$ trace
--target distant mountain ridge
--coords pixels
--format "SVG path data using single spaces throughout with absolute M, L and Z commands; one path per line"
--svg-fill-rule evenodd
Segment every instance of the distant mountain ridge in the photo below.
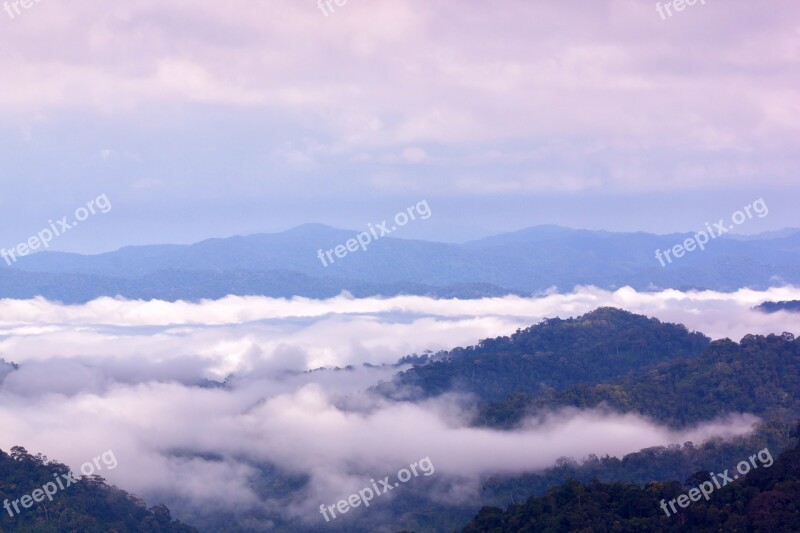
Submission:
M 366 251 L 359 248 L 325 267 L 318 257 L 318 250 L 327 251 L 345 243 L 359 232 L 308 223 L 284 232 L 210 239 L 190 245 L 158 245 L 132 246 L 94 256 L 49 251 L 24 257 L 10 267 L 0 264 L 0 297 L 26 298 L 38 295 L 71 303 L 87 301 L 101 295 L 135 298 L 184 299 L 214 298 L 228 294 L 250 295 L 328 297 L 345 290 L 361 296 L 409 294 L 471 298 L 513 293 L 529 294 L 555 287 L 567 291 L 581 284 L 613 289 L 628 285 L 640 290 L 659 288 L 704 288 L 729 292 L 745 286 L 757 289 L 784 283 L 800 284 L 800 230 L 790 230 L 742 239 L 723 236 L 708 243 L 705 251 L 695 250 L 663 268 L 655 257 L 655 249 L 666 250 L 684 241 L 690 234 L 619 233 L 570 229 L 557 226 L 538 226 L 460 244 L 401 239 L 387 236 L 371 242 Z

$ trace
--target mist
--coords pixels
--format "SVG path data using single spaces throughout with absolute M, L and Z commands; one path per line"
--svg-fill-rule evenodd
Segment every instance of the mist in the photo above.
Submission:
M 112 483 L 146 498 L 158 497 L 205 509 L 263 509 L 290 516 L 306 516 L 324 502 L 333 502 L 424 457 L 430 457 L 436 472 L 414 482 L 447 503 L 476 497 L 482 476 L 533 471 L 552 466 L 561 457 L 583 458 L 590 454 L 620 456 L 648 447 L 748 434 L 759 422 L 748 413 L 726 413 L 699 426 L 671 430 L 643 417 L 601 410 L 565 410 L 529 419 L 512 432 L 470 427 L 473 406 L 469 398 L 453 394 L 417 402 L 395 402 L 365 391 L 408 366 L 389 366 L 405 355 L 475 344 L 482 338 L 506 335 L 550 317 L 577 316 L 601 306 L 613 306 L 684 325 L 713 337 L 737 340 L 749 333 L 799 332 L 796 316 L 787 313 L 763 314 L 750 309 L 764 300 L 800 299 L 800 288 L 789 287 L 731 292 L 638 292 L 626 287 L 613 292 L 581 286 L 569 294 L 551 293 L 528 298 L 513 296 L 475 300 L 440 300 L 416 296 L 356 299 L 346 294 L 326 300 L 235 297 L 199 302 L 130 301 L 104 298 L 72 307 L 41 299 L 0 301 L 0 357 L 19 366 L 0 365 L 0 449 L 20 445 L 62 461 L 74 469 L 105 450 L 113 450 L 119 467 L 101 473 Z M 310 481 L 298 492 L 278 502 L 255 491 L 252 481 L 260 465 L 270 464 Z

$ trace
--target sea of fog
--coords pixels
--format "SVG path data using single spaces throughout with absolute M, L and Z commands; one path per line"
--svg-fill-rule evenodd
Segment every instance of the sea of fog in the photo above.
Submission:
M 367 393 L 366 389 L 400 370 L 381 364 L 392 364 L 405 355 L 475 344 L 482 338 L 506 335 L 550 317 L 574 317 L 602 306 L 612 306 L 688 326 L 715 339 L 727 337 L 737 341 L 746 334 L 800 333 L 798 316 L 783 312 L 767 315 L 750 309 L 762 301 L 800 299 L 800 288 L 788 287 L 730 293 L 677 291 L 639 292 L 626 287 L 612 292 L 581 286 L 569 294 L 549 293 L 527 298 L 513 296 L 475 300 L 445 300 L 414 296 L 357 299 L 345 294 L 326 300 L 235 297 L 199 302 L 130 301 L 105 297 L 82 305 L 67 306 L 44 300 L 0 300 L 0 358 L 19 367 L 0 366 L 0 448 L 7 451 L 16 444 L 66 463 L 77 472 L 81 464 L 107 450 L 113 450 L 119 466 L 101 473 L 108 481 L 147 499 L 154 494 L 205 508 L 245 509 L 257 506 L 293 516 L 318 518 L 318 504 L 334 502 L 362 488 L 371 477 L 388 475 L 426 456 L 435 464 L 435 475 L 415 482 L 436 484 L 438 497 L 452 503 L 475 495 L 482 475 L 537 470 L 551 465 L 561 456 L 621 455 L 647 447 L 750 432 L 757 419 L 747 414 L 725 413 L 701 426 L 672 431 L 640 417 L 597 411 L 568 410 L 530 421 L 512 432 L 470 427 L 470 404 L 454 394 L 415 403 L 396 403 Z M 287 471 L 311 476 L 301 493 L 270 500 L 256 494 L 251 483 L 259 464 L 278 464 Z M 306 372 L 315 368 L 349 366 L 354 370 Z

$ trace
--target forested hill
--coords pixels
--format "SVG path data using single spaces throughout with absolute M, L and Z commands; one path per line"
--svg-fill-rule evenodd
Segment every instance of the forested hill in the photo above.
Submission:
M 481 422 L 490 426 L 510 427 L 528 413 L 540 409 L 551 410 L 566 406 L 589 408 L 605 404 L 618 411 L 640 413 L 666 424 L 679 427 L 707 420 L 728 412 L 749 412 L 768 420 L 788 422 L 800 415 L 800 341 L 788 332 L 781 335 L 747 335 L 738 343 L 725 339 L 712 342 L 700 356 L 689 360 L 666 361 L 607 382 L 581 384 L 558 391 L 515 394 L 501 401 L 484 403 L 480 415 Z
M 749 490 L 745 498 L 737 487 L 724 503 L 692 509 L 693 518 L 660 519 L 659 498 L 680 492 L 681 483 L 649 483 L 653 480 L 683 480 L 699 469 L 718 469 L 720 460 L 742 457 L 768 445 L 776 454 L 791 444 L 784 429 L 800 416 L 800 340 L 792 334 L 746 335 L 738 343 L 726 338 L 711 342 L 699 333 L 689 333 L 684 326 L 663 323 L 616 309 L 602 308 L 573 320 L 550 319 L 508 337 L 481 341 L 478 346 L 439 353 L 397 377 L 392 384 L 383 384 L 383 390 L 399 393 L 398 384 L 417 387 L 422 396 L 453 390 L 471 391 L 479 397 L 477 424 L 510 429 L 526 416 L 573 406 L 580 409 L 606 407 L 615 412 L 642 414 L 662 424 L 678 428 L 700 424 L 729 413 L 753 413 L 763 420 L 752 434 L 728 441 L 712 440 L 699 445 L 656 447 L 626 455 L 622 460 L 612 457 L 570 458 L 543 472 L 511 476 L 493 476 L 483 487 L 483 497 L 502 507 L 528 496 L 538 496 L 525 505 L 512 505 L 506 512 L 496 507 L 484 509 L 465 531 L 592 531 L 592 520 L 609 531 L 678 531 L 681 524 L 694 523 L 696 531 L 722 531 L 724 527 L 745 524 L 752 526 L 739 531 L 768 531 L 763 510 L 774 504 L 777 523 L 788 524 L 783 505 L 798 505 L 786 499 L 783 486 L 794 486 L 773 482 Z M 495 387 L 507 386 L 510 393 L 499 399 Z M 639 485 L 589 483 L 593 479 Z M 775 531 L 796 531 L 800 529 L 771 529 Z M 662 494 L 653 502 L 653 494 Z
M 753 469 L 744 477 L 713 491 L 708 502 L 702 497 L 670 517 L 659 507 L 661 500 L 669 501 L 709 480 L 711 472 L 698 472 L 684 483 L 677 481 L 651 482 L 643 488 L 636 485 L 617 483 L 611 484 L 595 482 L 586 484 L 570 481 L 551 489 L 543 496 L 529 498 L 526 503 L 509 506 L 505 511 L 495 507 L 484 507 L 470 523 L 462 529 L 462 533 L 492 533 L 593 531 L 703 532 L 731 531 L 752 532 L 800 532 L 800 445 L 781 453 L 770 466 Z
M 54 481 L 55 474 L 62 479 L 71 472 L 67 466 L 46 459 L 40 455 L 32 456 L 24 448 L 13 447 L 10 454 L 0 451 L 0 502 L 7 500 L 12 512 L 0 508 L 0 533 L 53 532 L 108 533 L 144 532 L 151 533 L 197 533 L 196 529 L 173 520 L 167 507 L 160 505 L 147 509 L 144 502 L 129 493 L 109 485 L 99 476 L 79 477 L 75 474 L 70 474 L 77 482 L 62 481 L 63 488 L 54 493 L 51 501 L 40 493 L 43 486 Z M 28 508 L 24 508 L 21 503 L 17 503 L 18 515 L 12 510 L 13 501 L 32 495 L 44 500 L 31 505 L 27 499 Z
M 599 383 L 660 362 L 680 358 L 693 358 L 702 353 L 711 340 L 702 334 L 689 332 L 684 325 L 663 323 L 658 320 L 612 308 L 601 308 L 579 317 L 567 319 L 553 318 L 505 337 L 483 340 L 476 346 L 455 349 L 434 355 L 431 360 L 397 375 L 392 382 L 379 385 L 376 389 L 390 396 L 401 389 L 405 394 L 410 386 L 417 389 L 421 396 L 431 396 L 455 390 L 474 393 L 483 401 L 498 401 L 516 393 L 540 393 L 557 390 L 581 383 Z

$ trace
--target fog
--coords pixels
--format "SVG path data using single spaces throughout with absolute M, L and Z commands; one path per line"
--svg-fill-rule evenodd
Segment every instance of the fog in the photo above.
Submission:
M 800 289 L 789 287 L 730 293 L 669 291 L 645 293 L 626 288 L 611 292 L 583 286 L 568 294 L 460 300 L 407 297 L 357 299 L 345 294 L 328 300 L 233 297 L 196 303 L 99 299 L 83 305 L 69 306 L 43 300 L 0 300 L 0 357 L 20 367 L 0 366 L 0 449 L 20 445 L 70 465 L 74 468 L 107 450 L 114 450 L 119 466 L 101 473 L 108 481 L 145 498 L 157 495 L 208 509 L 263 508 L 300 517 L 338 499 L 427 456 L 437 471 L 414 482 L 440 486 L 439 499 L 453 502 L 476 495 L 480 476 L 536 470 L 553 465 L 561 456 L 623 455 L 646 447 L 746 434 L 758 420 L 749 414 L 721 413 L 719 419 L 673 432 L 643 417 L 597 410 L 566 410 L 526 422 L 513 432 L 470 427 L 471 403 L 453 394 L 415 403 L 390 401 L 365 392 L 372 385 L 389 378 L 401 368 L 362 365 L 390 365 L 405 355 L 474 344 L 482 338 L 506 335 L 548 317 L 574 317 L 602 306 L 613 306 L 679 323 L 713 337 L 738 340 L 747 333 L 799 332 L 797 316 L 779 312 L 768 316 L 749 309 L 764 300 L 800 299 Z M 286 472 L 309 476 L 311 483 L 284 502 L 266 501 L 254 491 L 252 481 L 259 464 L 279 464 Z M 351 365 L 352 370 L 309 370 Z

